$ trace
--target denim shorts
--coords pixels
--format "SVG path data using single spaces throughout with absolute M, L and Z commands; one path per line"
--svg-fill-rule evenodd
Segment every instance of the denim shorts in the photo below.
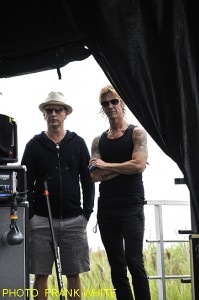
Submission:
M 76 275 L 90 270 L 89 251 L 86 227 L 88 222 L 83 214 L 78 216 L 64 219 L 53 219 L 54 236 L 60 251 L 61 266 L 63 275 Z M 51 275 L 54 261 L 54 253 L 52 245 L 52 237 L 49 224 L 49 218 L 34 215 L 30 220 L 30 238 L 29 242 L 30 254 L 30 273 L 38 275 Z

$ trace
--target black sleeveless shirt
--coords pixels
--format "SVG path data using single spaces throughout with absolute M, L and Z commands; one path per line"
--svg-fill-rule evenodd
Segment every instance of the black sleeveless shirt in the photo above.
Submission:
M 110 180 L 102 181 L 99 186 L 100 197 L 99 198 L 99 202 L 103 202 L 107 206 L 113 202 L 116 204 L 132 203 L 135 204 L 144 203 L 144 189 L 142 179 L 142 174 L 124 175 L 120 175 Z M 132 159 L 133 146 L 132 137 L 133 131 L 136 126 L 132 125 L 129 125 L 124 134 L 120 137 L 116 139 L 108 139 L 107 135 L 107 131 L 102 134 L 99 141 L 99 148 L 102 160 L 106 162 L 121 163 Z

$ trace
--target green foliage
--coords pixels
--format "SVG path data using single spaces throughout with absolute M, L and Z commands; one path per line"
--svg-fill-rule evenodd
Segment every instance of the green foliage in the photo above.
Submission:
M 83 291 L 83 300 L 116 300 L 114 291 L 111 280 L 110 269 L 105 252 L 104 250 L 99 249 L 98 251 L 90 253 L 91 268 L 90 272 L 81 274 L 81 278 Z M 165 269 L 165 276 L 174 275 L 190 275 L 190 266 L 189 243 L 174 243 L 169 247 L 165 249 L 164 257 Z M 180 279 L 166 279 L 166 290 L 167 300 L 191 300 L 191 283 L 183 284 Z M 149 276 L 157 276 L 157 253 L 155 244 L 151 243 L 144 251 L 145 266 Z M 158 280 L 149 279 L 152 300 L 159 300 L 158 293 Z M 55 270 L 53 270 L 53 274 L 49 277 L 49 290 L 54 288 L 58 290 L 57 285 L 57 280 Z M 60 300 L 59 295 L 50 295 L 48 300 Z M 63 276 L 64 286 L 67 290 L 67 284 L 65 276 Z
M 190 275 L 191 271 L 190 270 L 190 260 L 189 247 L 189 243 L 183 242 L 185 243 L 179 242 L 181 243 L 174 243 L 169 247 L 165 249 L 164 256 L 165 276 L 175 276 Z M 170 279 L 166 278 L 166 300 L 192 300 L 191 293 L 191 284 L 189 283 L 185 284 L 181 283 L 181 278 Z M 145 265 L 147 272 L 149 276 L 157 276 L 157 254 L 156 245 L 152 243 L 151 245 L 150 243 L 148 249 L 144 251 L 144 255 Z M 152 300 L 159 300 L 158 293 L 158 280 L 149 279 L 151 280 L 149 281 L 150 287 Z
M 99 299 L 104 300 L 114 300 L 116 299 L 114 289 L 112 285 L 110 272 L 110 268 L 108 263 L 106 255 L 104 250 L 98 250 L 98 251 L 90 253 L 91 269 L 91 271 L 87 273 L 83 274 L 81 274 L 82 286 L 82 287 L 91 291 L 94 289 L 94 293 L 89 297 L 83 297 L 83 300 Z M 98 296 L 97 294 L 98 291 Z

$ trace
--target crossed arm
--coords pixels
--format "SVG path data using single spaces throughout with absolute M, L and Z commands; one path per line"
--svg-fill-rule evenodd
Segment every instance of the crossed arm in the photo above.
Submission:
M 97 167 L 91 174 L 92 181 L 96 182 L 99 181 L 111 180 L 113 178 L 121 174 L 126 175 L 130 175 L 138 173 L 142 173 L 146 167 L 148 155 L 147 144 L 147 136 L 145 130 L 141 128 L 137 127 L 133 130 L 132 141 L 134 148 L 131 160 L 120 163 L 112 163 L 106 162 L 101 159 L 99 148 L 99 142 L 100 136 L 96 137 L 93 141 L 91 151 L 92 158 L 89 163 L 89 167 L 93 166 L 93 165 Z

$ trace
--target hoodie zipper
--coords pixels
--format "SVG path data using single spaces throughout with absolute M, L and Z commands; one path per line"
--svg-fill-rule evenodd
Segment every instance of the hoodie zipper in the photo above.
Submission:
M 63 197 L 62 192 L 62 181 L 61 172 L 60 159 L 59 152 L 57 152 L 58 160 L 58 168 L 59 172 L 60 186 L 60 199 L 61 197 L 60 201 L 61 199 L 60 204 L 61 204 L 60 207 L 60 219 L 62 219 L 62 195 Z

